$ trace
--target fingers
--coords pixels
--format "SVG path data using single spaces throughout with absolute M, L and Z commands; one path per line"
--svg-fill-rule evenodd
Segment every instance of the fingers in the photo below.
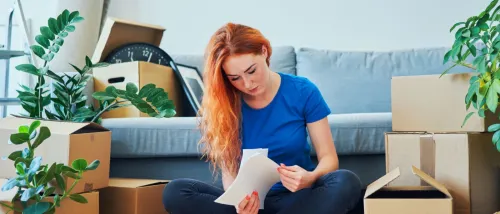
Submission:
M 293 172 L 299 171 L 303 169 L 302 168 L 296 165 L 291 166 L 287 166 L 282 163 L 280 165 L 281 167 Z
M 253 202 L 253 205 L 249 212 L 251 214 L 257 214 L 260 207 L 260 200 L 257 192 L 256 191 L 253 197 L 255 198 Z
M 240 203 L 237 207 L 237 213 L 257 213 L 258 210 L 260 206 L 260 201 L 258 197 L 258 193 L 255 191 L 251 194 L 246 196 Z M 254 208 L 257 207 L 257 209 Z
M 250 195 L 247 195 L 239 204 L 237 208 L 239 209 L 236 209 L 240 212 L 244 211 L 245 208 L 249 202 L 250 198 Z
M 288 177 L 292 179 L 295 179 L 296 177 L 296 176 L 294 172 L 289 170 L 286 168 L 278 168 L 278 172 L 282 175 Z
M 293 192 L 295 192 L 296 191 L 298 186 L 297 181 L 288 177 L 281 175 L 280 174 L 280 178 L 283 185 L 284 186 L 289 190 Z

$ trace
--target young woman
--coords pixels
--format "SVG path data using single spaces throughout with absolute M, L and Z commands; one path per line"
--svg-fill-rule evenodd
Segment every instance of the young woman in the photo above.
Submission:
M 192 179 L 177 179 L 168 184 L 164 190 L 163 201 L 166 210 L 173 214 L 230 213 L 254 214 L 259 213 L 281 213 L 286 214 L 303 213 L 346 213 L 355 206 L 359 199 L 361 191 L 361 182 L 355 174 L 347 170 L 338 169 L 338 159 L 327 118 L 331 112 L 318 89 L 312 82 L 305 78 L 273 71 L 269 67 L 272 50 L 269 41 L 257 30 L 244 25 L 229 23 L 216 31 L 209 42 L 206 52 L 206 61 L 204 75 L 205 92 L 200 112 L 203 150 L 207 157 L 222 173 L 223 189 Z M 249 194 L 237 207 L 220 204 L 214 202 L 231 184 L 237 175 L 243 149 L 268 148 L 268 157 L 280 165 L 278 169 L 281 181 L 274 185 L 266 196 L 260 196 L 255 193 Z M 308 134 L 317 154 L 318 166 L 313 165 L 310 155 L 310 147 L 307 141 Z M 265 209 L 259 210 L 260 200 L 265 200 Z

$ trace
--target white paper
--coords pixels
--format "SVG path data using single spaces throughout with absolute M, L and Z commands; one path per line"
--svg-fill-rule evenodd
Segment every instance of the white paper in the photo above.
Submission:
M 241 166 L 238 174 L 234 181 L 222 195 L 214 201 L 217 203 L 236 206 L 247 196 L 251 194 L 254 190 L 259 193 L 260 209 L 264 209 L 264 200 L 271 187 L 281 180 L 277 169 L 279 165 L 267 157 L 267 149 L 254 149 L 252 150 L 244 150 L 243 153 Z

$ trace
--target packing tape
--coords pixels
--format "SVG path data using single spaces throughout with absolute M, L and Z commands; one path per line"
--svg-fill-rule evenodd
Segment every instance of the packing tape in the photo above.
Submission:
M 435 178 L 435 142 L 433 136 L 433 134 L 427 134 L 425 135 L 421 135 L 420 138 L 420 168 L 422 171 L 426 173 L 433 178 Z M 425 182 L 426 181 L 421 180 L 421 185 L 425 186 L 430 185 Z

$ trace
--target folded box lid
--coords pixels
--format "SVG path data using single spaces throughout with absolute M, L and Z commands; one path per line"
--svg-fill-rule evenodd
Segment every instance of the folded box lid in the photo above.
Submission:
M 369 185 L 368 186 L 364 196 L 365 199 L 388 184 L 395 179 L 400 176 L 400 171 L 399 167 L 396 167 L 396 168 L 392 170 L 388 173 L 375 181 Z M 414 166 L 412 166 L 412 171 L 414 175 L 416 175 L 424 181 L 430 185 L 446 195 L 451 198 L 452 197 L 446 187 L 424 172 Z
M 0 129 L 11 130 L 18 130 L 19 127 L 24 125 L 29 126 L 33 121 L 38 120 L 41 122 L 40 127 L 44 126 L 48 127 L 51 133 L 65 135 L 73 134 L 79 131 L 87 130 L 96 131 L 109 131 L 109 130 L 98 124 L 92 122 L 90 123 L 77 122 L 67 121 L 63 121 L 43 119 L 36 119 L 18 116 L 13 117 L 0 118 Z
M 126 44 L 138 42 L 148 43 L 156 46 L 160 45 L 165 28 L 155 25 L 143 23 L 111 17 L 108 17 L 103 27 L 92 58 L 93 63 L 101 62 L 114 49 Z
M 112 187 L 133 188 L 138 188 L 156 185 L 161 184 L 165 184 L 169 182 L 169 180 L 163 180 L 145 179 L 125 178 L 110 178 L 109 182 L 109 186 Z

